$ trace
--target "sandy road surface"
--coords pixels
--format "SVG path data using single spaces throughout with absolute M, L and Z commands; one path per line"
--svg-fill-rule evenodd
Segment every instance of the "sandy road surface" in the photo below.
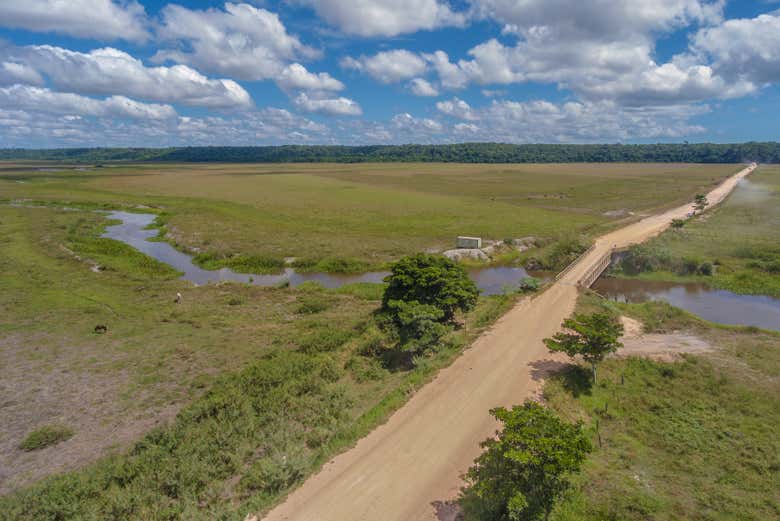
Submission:
M 576 282 L 611 249 L 643 241 L 663 231 L 674 218 L 681 218 L 691 211 L 692 205 L 687 205 L 650 217 L 599 238 L 593 249 L 549 289 L 533 299 L 520 302 L 474 343 L 472 347 L 415 395 L 384 424 L 359 441 L 355 447 L 333 459 L 265 517 L 265 521 L 382 521 L 453 520 L 455 510 L 441 505 L 456 497 L 462 483 L 461 477 L 479 453 L 479 442 L 493 434 L 497 426 L 488 411 L 493 407 L 516 405 L 533 393 L 550 357 L 541 340 L 556 332 L 564 318 L 573 312 L 577 296 Z M 740 180 L 756 167 L 751 166 L 729 178 L 707 195 L 712 206 L 727 196 Z

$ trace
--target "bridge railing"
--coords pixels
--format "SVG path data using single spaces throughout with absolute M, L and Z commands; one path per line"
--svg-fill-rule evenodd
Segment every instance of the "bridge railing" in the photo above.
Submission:
M 576 264 L 582 259 L 587 256 L 590 252 L 594 250 L 596 246 L 594 242 L 587 250 L 586 250 L 578 256 L 560 272 L 554 277 L 556 281 L 560 279 L 573 269 Z

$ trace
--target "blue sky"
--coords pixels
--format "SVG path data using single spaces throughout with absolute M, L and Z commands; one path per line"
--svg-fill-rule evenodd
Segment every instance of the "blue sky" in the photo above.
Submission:
M 441 143 L 471 141 L 526 142 L 731 142 L 778 139 L 776 116 L 780 103 L 780 2 L 763 0 L 348 0 L 163 1 L 159 0 L 3 0 L 0 4 L 0 147 L 223 145 Z

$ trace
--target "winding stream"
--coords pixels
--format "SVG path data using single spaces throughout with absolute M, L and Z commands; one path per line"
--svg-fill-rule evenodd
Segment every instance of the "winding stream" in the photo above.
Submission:
M 223 281 L 232 281 L 263 286 L 275 286 L 288 281 L 293 287 L 309 281 L 315 281 L 328 288 L 335 288 L 348 284 L 364 282 L 381 283 L 390 272 L 384 271 L 369 272 L 360 274 L 343 274 L 310 272 L 300 273 L 292 268 L 287 268 L 278 274 L 252 274 L 238 273 L 228 268 L 216 270 L 206 270 L 194 264 L 190 255 L 177 250 L 167 242 L 149 240 L 157 235 L 157 230 L 145 228 L 154 222 L 156 215 L 148 214 L 115 211 L 108 214 L 109 218 L 122 221 L 121 224 L 108 226 L 102 237 L 113 239 L 129 245 L 149 256 L 170 266 L 183 273 L 182 279 L 201 285 Z M 520 267 L 499 266 L 495 267 L 476 268 L 468 270 L 469 274 L 484 295 L 500 294 L 507 285 L 515 285 L 521 280 L 530 276 L 526 270 Z
M 702 284 L 647 281 L 627 279 L 600 277 L 592 288 L 609 299 L 625 302 L 644 302 L 650 300 L 663 300 L 712 322 L 727 324 L 756 326 L 767 329 L 780 330 L 780 299 L 766 296 L 742 295 L 723 290 L 712 289 Z M 154 222 L 156 215 L 116 211 L 109 214 L 109 218 L 123 221 L 119 224 L 107 227 L 103 236 L 126 243 L 144 253 L 183 272 L 182 279 L 201 285 L 223 281 L 232 281 L 263 286 L 275 286 L 288 281 L 293 287 L 313 280 L 328 288 L 335 288 L 348 284 L 364 282 L 381 283 L 390 272 L 379 271 L 356 274 L 345 274 L 310 272 L 300 273 L 289 267 L 277 274 L 252 274 L 238 273 L 230 269 L 206 270 L 194 264 L 190 255 L 179 251 L 166 242 L 149 240 L 158 233 L 155 229 L 144 229 Z M 521 267 L 498 266 L 468 269 L 469 274 L 484 295 L 500 294 L 506 286 L 513 286 L 531 275 Z

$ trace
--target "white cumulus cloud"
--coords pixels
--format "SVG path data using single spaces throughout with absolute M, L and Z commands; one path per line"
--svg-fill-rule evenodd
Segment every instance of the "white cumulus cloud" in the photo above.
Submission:
M 323 98 L 311 97 L 305 93 L 300 93 L 293 101 L 294 105 L 300 110 L 307 112 L 318 113 L 336 116 L 358 116 L 362 114 L 362 110 L 359 104 L 353 100 L 344 97 L 332 98 Z
M 365 73 L 383 83 L 394 83 L 423 74 L 426 70 L 427 64 L 418 54 L 402 49 L 380 52 L 372 56 L 362 56 L 358 58 L 346 57 L 341 62 L 342 67 L 354 69 Z
M 296 37 L 288 33 L 278 15 L 267 10 L 249 5 L 227 2 L 223 9 L 195 10 L 172 4 L 167 5 L 162 11 L 162 22 L 158 32 L 159 37 L 175 45 L 157 52 L 153 60 L 160 62 L 168 60 L 192 65 L 202 70 L 243 80 L 275 79 L 291 61 L 319 55 L 317 51 L 305 45 Z
M 448 26 L 464 26 L 467 20 L 466 15 L 452 10 L 447 3 L 439 0 L 298 0 L 298 2 L 313 7 L 317 14 L 330 24 L 336 26 L 343 32 L 365 37 L 384 36 L 392 36 Z
M 277 79 L 277 84 L 282 88 L 286 90 L 297 89 L 319 91 L 339 91 L 344 89 L 344 84 L 327 73 L 314 73 L 310 72 L 302 65 L 298 63 L 293 63 L 284 68 Z
M 111 117 L 126 117 L 138 119 L 168 119 L 176 116 L 176 111 L 169 105 L 141 103 L 123 96 L 112 96 L 105 99 L 96 99 L 71 93 L 56 92 L 46 88 L 22 85 L 15 85 L 8 87 L 0 88 L 0 107 L 52 114 L 60 114 L 82 116 Z
M 430 82 L 422 78 L 415 78 L 410 81 L 409 87 L 414 95 L 418 96 L 431 97 L 438 96 L 439 92 L 437 88 L 433 86 Z
M 146 26 L 146 17 L 144 7 L 136 1 L 92 0 L 1 0 L 0 5 L 0 26 L 24 29 L 41 32 L 54 32 L 82 38 L 92 38 L 104 40 L 113 40 L 146 41 L 149 36 Z
M 769 83 L 780 82 L 780 11 L 767 14 L 763 14 L 751 19 L 734 19 L 725 21 L 718 25 L 700 30 L 692 39 L 692 48 L 694 52 L 712 60 L 714 71 L 728 78 L 754 83 L 760 86 Z
M 12 58 L 40 76 L 46 76 L 51 84 L 61 90 L 85 94 L 123 95 L 147 100 L 217 108 L 250 106 L 252 102 L 248 93 L 232 79 L 210 79 L 186 65 L 147 67 L 139 60 L 125 52 L 114 48 L 97 49 L 84 53 L 47 45 L 13 48 L 9 52 Z M 23 82 L 19 77 L 20 82 L 36 84 L 36 81 Z

